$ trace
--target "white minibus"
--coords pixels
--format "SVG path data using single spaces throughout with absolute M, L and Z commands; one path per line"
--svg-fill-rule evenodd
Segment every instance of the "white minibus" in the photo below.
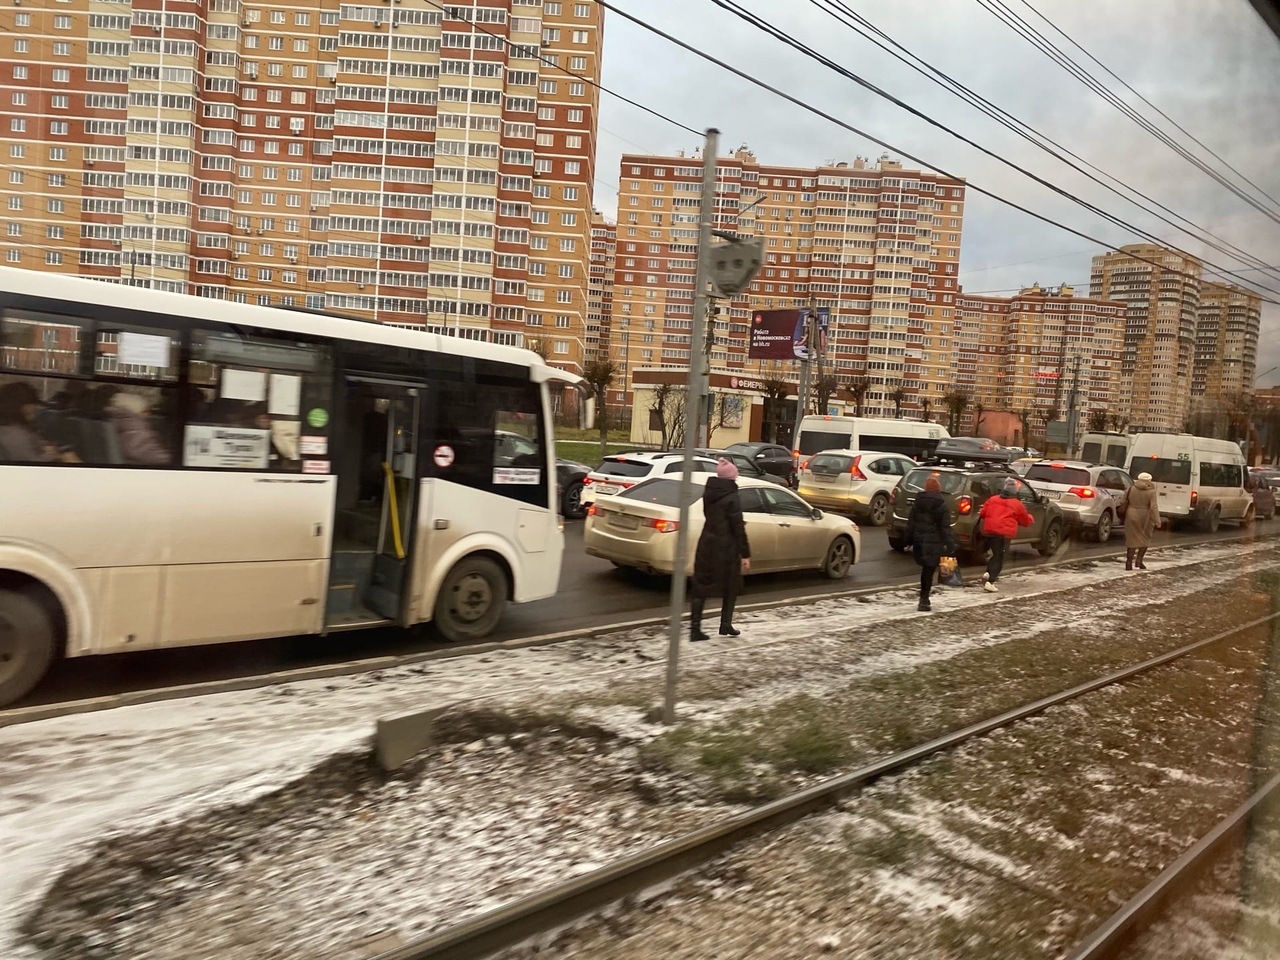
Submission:
M 1143 473 L 1150 473 L 1157 488 L 1161 515 L 1176 523 L 1194 522 L 1207 531 L 1216 531 L 1221 520 L 1237 521 L 1247 524 L 1254 520 L 1253 495 L 1244 488 L 1248 473 L 1245 459 L 1238 444 L 1228 441 L 1185 434 L 1135 434 L 1130 451 L 1129 473 L 1135 480 Z
M 916 459 L 932 455 L 940 441 L 950 437 L 949 432 L 939 424 L 910 420 L 809 415 L 803 418 L 796 432 L 793 454 L 798 463 L 817 453 L 829 450 L 861 450 L 900 454 Z

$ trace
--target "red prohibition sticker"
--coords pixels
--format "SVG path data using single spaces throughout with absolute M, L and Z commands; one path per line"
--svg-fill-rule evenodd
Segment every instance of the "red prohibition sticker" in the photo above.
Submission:
M 450 445 L 438 445 L 433 452 L 433 460 L 436 466 L 440 468 L 446 468 L 452 465 L 455 459 L 455 451 Z

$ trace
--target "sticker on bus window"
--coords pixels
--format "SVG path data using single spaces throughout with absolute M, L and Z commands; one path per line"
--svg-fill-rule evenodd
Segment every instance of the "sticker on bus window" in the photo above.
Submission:
M 541 470 L 537 468 L 520 468 L 498 467 L 493 469 L 493 484 L 519 484 L 523 485 L 538 484 L 541 480 Z
M 455 452 L 452 446 L 442 444 L 436 447 L 433 453 L 433 461 L 438 468 L 446 468 L 452 465 L 455 460 Z
M 253 469 L 267 470 L 270 450 L 270 430 L 190 424 L 186 426 L 184 438 L 184 465 L 188 467 Z
M 127 364 L 164 369 L 170 366 L 170 348 L 171 342 L 169 337 L 121 331 L 118 336 L 117 359 L 118 364 Z
M 303 435 L 299 437 L 298 446 L 298 451 L 301 456 L 325 456 L 327 453 L 328 438 L 324 436 L 317 436 Z
M 328 474 L 330 471 L 330 461 L 326 460 L 304 460 L 302 466 L 302 472 L 308 474 Z
M 329 416 L 327 411 L 322 408 L 313 408 L 307 412 L 306 421 L 310 427 L 318 429 L 326 426 L 329 421 Z

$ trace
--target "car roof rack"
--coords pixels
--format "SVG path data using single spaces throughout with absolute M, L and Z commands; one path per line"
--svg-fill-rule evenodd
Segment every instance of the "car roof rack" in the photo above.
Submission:
M 951 467 L 996 469 L 1016 475 L 1010 463 L 1009 454 L 1004 451 L 986 451 L 984 452 L 972 452 L 936 453 L 929 458 L 918 461 L 920 466 L 942 466 Z

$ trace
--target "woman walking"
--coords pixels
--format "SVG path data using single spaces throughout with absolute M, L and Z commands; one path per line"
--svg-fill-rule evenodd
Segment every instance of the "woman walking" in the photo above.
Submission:
M 943 496 L 939 479 L 931 476 L 925 480 L 925 488 L 912 505 L 905 536 L 921 569 L 918 611 L 931 612 L 931 590 L 942 557 L 955 555 L 956 547 L 951 527 L 950 508 Z
M 722 597 L 719 632 L 721 636 L 739 637 L 740 631 L 733 627 L 732 620 L 736 598 L 742 586 L 742 575 L 749 570 L 750 550 L 736 482 L 738 470 L 731 461 L 720 457 L 715 477 L 707 480 L 703 497 L 704 526 L 696 548 L 691 598 L 691 640 L 695 642 L 710 639 L 700 628 L 706 599 L 715 596 Z
M 1012 477 L 1005 479 L 1000 495 L 989 497 L 984 503 L 980 512 L 983 534 L 991 554 L 987 569 L 983 576 L 984 588 L 987 592 L 998 592 L 996 585 L 1003 568 L 1005 552 L 1010 542 L 1017 534 L 1018 526 L 1031 526 L 1034 520 L 1018 496 L 1020 481 Z
M 1144 559 L 1151 542 L 1151 535 L 1160 524 L 1158 496 L 1151 474 L 1143 472 L 1124 497 L 1125 510 L 1124 521 L 1126 553 L 1126 570 L 1146 570 Z

